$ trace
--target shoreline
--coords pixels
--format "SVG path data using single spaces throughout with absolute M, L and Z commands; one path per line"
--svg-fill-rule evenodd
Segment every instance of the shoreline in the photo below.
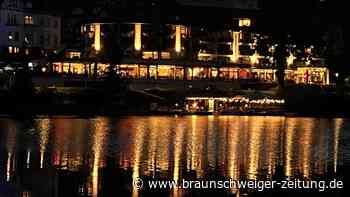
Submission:
M 0 118 L 15 118 L 38 117 L 58 117 L 81 118 L 90 118 L 99 116 L 110 117 L 140 116 L 252 116 L 281 117 L 318 118 L 350 118 L 350 114 L 341 112 L 335 113 L 310 113 L 292 112 L 288 111 L 280 112 L 228 112 L 223 113 L 213 112 L 170 112 L 148 111 L 122 111 L 116 112 L 98 111 L 88 112 L 90 113 L 79 111 L 70 111 L 51 113 L 43 113 L 39 111 L 33 112 L 31 113 L 8 113 L 0 112 Z

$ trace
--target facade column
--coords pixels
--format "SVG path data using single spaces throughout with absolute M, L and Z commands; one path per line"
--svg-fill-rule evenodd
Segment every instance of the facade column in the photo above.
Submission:
M 140 64 L 137 64 L 137 79 L 140 79 Z
M 94 78 L 98 77 L 97 76 L 97 69 L 98 71 L 97 66 L 98 66 L 96 61 L 95 63 L 94 61 L 93 75 Z
M 186 72 L 186 66 L 182 66 L 182 80 L 186 80 L 186 74 L 185 76 Z
M 101 49 L 101 28 L 99 23 L 97 23 L 94 25 L 95 29 L 94 44 L 94 48 L 96 52 L 99 52 Z
M 194 69 L 192 65 L 191 67 L 191 79 L 193 82 L 194 77 L 193 79 L 194 72 Z
M 209 68 L 207 68 L 209 67 L 205 68 L 206 72 L 206 80 L 209 80 Z
M 175 30 L 176 28 L 175 32 L 176 30 L 175 35 L 175 51 L 178 53 L 182 52 L 181 51 L 181 27 L 180 25 L 176 25 Z
M 326 85 L 329 85 L 330 84 L 330 80 L 329 71 L 327 67 L 326 70 L 325 74 L 326 76 L 325 75 L 326 79 Z
M 71 70 L 71 63 L 69 63 L 68 73 L 71 74 L 72 73 Z
M 141 23 L 136 23 L 134 27 L 134 49 L 138 51 L 140 51 L 142 47 L 142 27 Z
M 233 62 L 237 62 L 239 58 L 240 55 L 239 46 L 240 32 L 233 32 L 232 35 L 233 39 L 232 46 L 232 51 L 233 53 L 231 57 L 231 61 Z
M 149 64 L 145 66 L 147 66 L 147 80 L 151 79 L 150 78 L 150 69 L 149 71 L 150 65 Z
M 84 63 L 84 75 L 87 76 L 88 76 L 88 69 L 86 63 Z

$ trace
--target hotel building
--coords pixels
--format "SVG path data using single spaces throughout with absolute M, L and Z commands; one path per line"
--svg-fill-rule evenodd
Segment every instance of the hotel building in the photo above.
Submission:
M 129 79 L 137 85 L 150 83 L 159 87 L 162 83 L 168 85 L 173 82 L 182 86 L 189 81 L 204 86 L 221 83 L 226 85 L 218 85 L 224 88 L 231 87 L 238 87 L 242 83 L 261 83 L 273 84 L 277 82 L 274 52 L 276 46 L 271 37 L 261 34 L 256 28 L 256 16 L 259 12 L 256 1 L 246 1 L 247 4 L 238 3 L 242 1 L 224 1 L 216 7 L 207 7 L 214 1 L 194 1 L 180 0 L 174 4 L 177 11 L 167 10 L 166 6 L 156 1 L 151 2 L 149 12 L 145 11 L 141 17 L 135 10 L 143 10 L 136 6 L 131 9 L 135 11 L 135 17 L 125 17 L 120 15 L 116 18 L 110 17 L 86 21 L 81 27 L 81 35 L 83 39 L 85 48 L 80 52 L 68 52 L 65 60 L 53 62 L 51 70 L 56 73 L 63 73 L 77 76 L 100 77 L 108 70 L 108 66 L 115 65 L 115 70 L 121 77 Z M 316 52 L 314 46 L 303 46 L 302 57 L 293 44 L 289 44 L 287 48 L 289 54 L 286 58 L 288 64 L 285 77 L 288 82 L 325 85 L 329 84 L 329 70 L 325 67 L 324 60 Z

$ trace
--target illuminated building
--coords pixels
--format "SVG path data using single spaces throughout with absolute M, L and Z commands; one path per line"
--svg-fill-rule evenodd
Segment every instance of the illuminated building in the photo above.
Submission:
M 204 8 L 215 1 L 208 0 L 200 3 L 192 1 L 177 1 L 181 7 L 182 12 L 164 17 L 156 11 L 159 5 L 155 4 L 150 17 L 141 15 L 129 16 L 117 21 L 110 20 L 106 21 L 96 19 L 85 23 L 80 27 L 81 38 L 84 50 L 66 53 L 66 60 L 53 62 L 51 71 L 60 74 L 81 75 L 89 77 L 103 77 L 111 62 L 106 56 L 115 56 L 114 47 L 118 46 L 122 52 L 121 57 L 115 68 L 116 73 L 122 77 L 129 79 L 136 83 L 146 83 L 153 80 L 158 81 L 166 80 L 171 81 L 227 81 L 254 81 L 258 83 L 277 83 L 276 71 L 277 71 L 273 54 L 277 45 L 271 41 L 267 44 L 266 51 L 261 51 L 261 43 L 267 36 L 261 34 L 256 31 L 257 18 L 254 12 L 257 8 L 254 0 L 244 3 L 226 4 L 230 1 L 225 1 L 213 7 Z M 329 72 L 321 57 L 312 57 L 307 60 L 297 60 L 298 54 L 290 50 L 290 55 L 286 58 L 288 66 L 285 79 L 292 82 L 325 85 L 329 84 Z M 238 8 L 253 11 L 242 14 L 233 14 L 226 11 Z M 202 13 L 213 12 L 213 14 L 206 14 L 200 17 L 194 15 L 194 10 Z M 129 11 L 137 11 L 140 7 L 131 7 Z M 186 6 L 205 6 L 196 8 Z M 97 58 L 101 62 L 94 62 Z M 222 13 L 222 15 L 214 14 L 215 13 Z M 159 16 L 162 20 L 158 22 Z
M 35 3 L 29 0 L 26 1 L 22 0 L 8 0 L 4 1 L 0 1 L 0 11 L 1 15 L 0 26 L 0 54 L 7 54 L 10 58 L 15 57 L 29 56 L 31 57 L 43 51 L 47 52 L 52 51 L 60 47 L 61 41 L 61 17 L 38 8 Z

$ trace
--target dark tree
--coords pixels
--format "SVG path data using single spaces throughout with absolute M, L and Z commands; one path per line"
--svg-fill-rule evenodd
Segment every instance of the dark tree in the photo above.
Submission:
M 287 68 L 287 64 L 286 59 L 287 55 L 286 42 L 286 35 L 282 34 L 283 35 L 278 35 L 278 40 L 276 50 L 274 54 L 274 57 L 276 65 L 276 70 L 277 68 L 276 74 L 280 88 L 284 88 L 285 69 Z

